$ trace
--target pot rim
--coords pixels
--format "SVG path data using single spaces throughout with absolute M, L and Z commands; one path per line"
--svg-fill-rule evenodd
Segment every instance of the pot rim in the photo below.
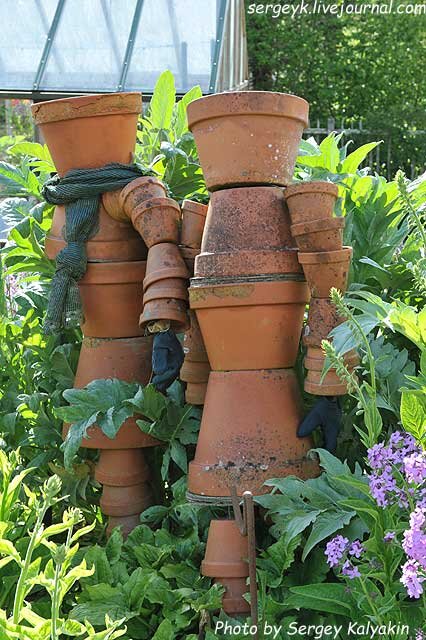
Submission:
M 282 117 L 299 121 L 303 123 L 304 127 L 308 126 L 309 103 L 304 99 L 296 95 L 278 92 L 256 91 L 239 91 L 235 92 L 226 92 L 213 94 L 196 99 L 189 104 L 187 112 L 189 129 L 203 121 L 223 117 L 245 115 L 243 116 L 264 115 Z M 239 103 L 236 109 L 235 100 Z M 262 105 L 258 106 L 261 100 Z
M 143 294 L 143 305 L 154 300 L 163 299 L 177 299 L 187 301 L 188 297 L 187 289 L 180 291 L 176 288 L 171 287 L 159 290 L 153 290 L 147 289 Z
M 101 285 L 114 284 L 138 283 L 142 284 L 146 271 L 146 260 L 142 261 L 109 262 L 89 262 L 86 273 L 80 281 L 79 279 L 79 284 L 86 285 L 97 284 Z
M 298 260 L 302 265 L 306 264 L 310 265 L 319 264 L 317 265 L 326 264 L 350 262 L 353 251 L 352 247 L 346 246 L 341 249 L 333 251 L 315 252 L 298 252 Z
M 185 264 L 186 274 L 181 267 L 170 267 L 159 269 L 148 274 L 143 280 L 143 290 L 145 291 L 152 284 L 161 280 L 172 279 L 180 279 L 184 281 L 189 280 L 189 273 Z
M 322 218 L 307 222 L 301 222 L 290 226 L 290 230 L 293 237 L 331 230 L 337 229 L 337 230 L 345 228 L 345 219 L 336 217 L 332 218 Z
M 101 116 L 114 115 L 137 114 L 141 113 L 142 109 L 142 94 L 139 92 L 123 92 L 125 93 L 92 94 L 49 101 L 40 102 L 31 106 L 32 115 L 35 123 L 39 125 L 54 122 Z
M 309 381 L 305 380 L 304 385 L 304 390 L 312 395 L 328 396 L 339 395 L 347 395 L 347 385 L 343 383 L 344 384 L 339 384 L 327 385 L 314 383 Z
M 338 197 L 338 187 L 333 183 L 325 181 L 311 181 L 307 182 L 295 183 L 288 186 L 284 189 L 284 198 L 287 199 L 297 195 L 303 195 L 307 193 L 325 193 Z
M 248 577 L 249 567 L 247 562 L 219 562 L 203 560 L 201 564 L 201 572 L 203 576 L 218 578 L 243 578 Z
M 161 187 L 163 190 L 165 195 L 167 194 L 167 190 L 165 186 L 160 179 L 155 176 L 141 176 L 133 180 L 120 190 L 120 203 L 123 208 L 125 203 L 125 202 L 131 193 L 135 190 L 142 185 L 147 185 L 152 184 L 156 187 Z
M 192 286 L 193 278 L 189 292 L 190 308 L 195 309 L 204 309 L 263 305 L 306 304 L 309 300 L 310 293 L 307 283 L 303 281 L 275 280 L 252 282 L 247 282 L 223 284 L 216 284 Z
M 144 213 L 148 210 L 158 207 L 171 208 L 173 209 L 180 215 L 181 210 L 177 202 L 171 198 L 165 197 L 150 197 L 136 206 L 132 213 L 132 219 L 133 219 Z
M 179 245 L 179 249 L 184 259 L 195 259 L 201 253 L 201 249 L 196 249 L 183 245 Z

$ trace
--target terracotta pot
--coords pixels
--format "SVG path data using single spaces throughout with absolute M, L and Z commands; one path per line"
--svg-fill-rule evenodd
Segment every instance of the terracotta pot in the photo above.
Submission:
M 102 496 L 100 502 L 100 506 L 103 513 L 109 516 L 121 517 L 125 517 L 136 514 L 138 515 L 152 504 L 152 494 L 149 486 L 146 482 L 134 485 L 128 486 L 124 488 L 119 486 L 104 485 Z
M 36 124 L 40 127 L 58 173 L 62 176 L 71 169 L 96 168 L 112 162 L 130 163 L 136 140 L 137 123 L 139 115 L 142 111 L 142 97 L 139 92 L 82 96 L 32 104 L 32 113 Z
M 304 222 L 308 222 L 319 219 L 329 219 L 333 216 L 333 211 L 338 195 L 338 187 L 331 183 L 323 181 L 309 182 L 299 183 L 288 186 L 284 193 L 293 225 Z
M 298 274 L 302 275 L 303 271 L 298 259 L 297 249 L 274 250 L 255 250 L 209 253 L 200 253 L 195 260 L 194 274 L 196 277 L 225 278 L 243 276 L 291 274 Z
M 305 391 L 311 395 L 324 396 L 339 396 L 346 395 L 347 391 L 347 386 L 343 383 L 328 385 L 315 383 L 305 380 L 304 387 Z
M 186 301 L 188 300 L 188 292 L 187 281 L 179 278 L 171 278 L 169 279 L 159 280 L 153 283 L 145 289 L 143 296 L 143 303 L 145 304 L 153 300 L 164 298 L 173 298 Z
M 215 578 L 220 577 L 226 577 L 230 578 L 241 577 L 248 577 L 249 573 L 248 561 L 248 538 L 242 535 L 236 524 L 235 520 L 212 520 L 210 524 L 204 560 L 202 561 L 201 568 L 202 575 Z
M 186 358 L 180 372 L 180 379 L 186 382 L 193 383 L 207 383 L 210 371 L 210 366 L 208 362 L 193 362 L 187 359 Z
M 129 382 L 137 382 L 143 385 L 147 385 L 151 377 L 152 363 L 152 337 L 137 337 L 135 338 L 113 339 L 102 339 L 84 338 L 82 344 L 79 360 L 74 383 L 74 388 L 84 388 L 91 380 L 100 379 L 116 378 Z M 82 446 L 88 448 L 113 449 L 124 449 L 139 448 L 158 445 L 158 441 L 143 432 L 136 423 L 137 416 L 128 419 L 121 427 L 116 437 L 112 440 L 105 435 L 96 425 L 88 428 L 88 438 L 83 439 Z M 64 425 L 64 438 L 68 431 L 70 425 Z
M 187 304 L 184 300 L 169 298 L 167 299 L 163 298 L 146 302 L 139 320 L 140 326 L 144 331 L 150 324 L 162 321 L 169 322 L 172 329 L 175 333 L 184 333 L 189 327 L 189 322 L 187 310 Z
M 184 200 L 182 206 L 182 217 L 181 244 L 186 247 L 200 250 L 202 240 L 203 232 L 205 224 L 208 206 L 191 200 Z
M 296 436 L 297 429 L 303 416 L 300 393 L 297 379 L 293 369 L 276 369 L 272 370 L 211 372 L 209 379 L 200 432 L 194 460 L 189 464 L 188 488 L 190 493 L 206 497 L 230 497 L 230 487 L 234 485 L 239 495 L 248 490 L 257 495 L 266 493 L 269 488 L 263 485 L 266 479 L 291 475 L 305 478 L 316 476 L 319 472 L 317 462 L 306 458 L 312 442 L 308 439 L 301 439 Z
M 185 399 L 188 404 L 199 405 L 203 405 L 205 401 L 205 398 L 207 390 L 207 381 L 202 383 L 187 383 L 185 393 Z
M 222 585 L 226 590 L 222 600 L 222 608 L 225 613 L 232 617 L 250 613 L 250 605 L 243 596 L 250 591 L 246 583 L 247 582 L 246 578 L 217 578 L 214 582 Z
M 138 324 L 139 316 L 142 310 L 142 299 L 143 289 L 142 284 L 146 270 L 146 261 L 135 261 L 131 262 L 112 262 L 89 263 L 85 276 L 79 282 L 79 286 L 85 320 L 81 329 L 86 337 L 109 337 L 114 338 L 144 335 Z
M 85 244 L 88 261 L 101 262 L 109 261 L 113 262 L 122 261 L 145 260 L 148 252 L 147 247 L 139 235 L 129 223 L 120 223 L 110 217 L 101 204 L 99 210 L 99 231 Z M 57 255 L 66 245 L 62 235 L 65 225 L 65 206 L 56 206 L 51 228 L 45 242 L 45 252 L 48 258 L 54 259 Z
M 132 211 L 131 217 L 134 228 L 139 232 L 148 247 L 162 243 L 171 243 L 178 244 L 179 240 L 179 226 L 181 214 L 179 205 L 173 199 L 161 197 L 163 198 L 154 198 L 145 201 L 136 206 Z
M 214 371 L 243 369 L 282 368 L 293 366 L 296 359 L 306 303 L 310 297 L 306 283 L 286 280 L 278 277 L 274 279 L 248 279 L 228 284 L 211 284 L 205 279 L 192 279 L 190 291 L 190 308 L 195 309 L 211 366 Z
M 345 224 L 345 218 L 333 218 L 329 219 L 319 219 L 308 222 L 299 223 L 291 226 L 291 231 L 297 243 L 299 250 L 308 252 L 315 251 L 323 252 L 341 250 L 343 242 L 343 231 Z
M 232 253 L 243 250 L 273 250 L 295 248 L 296 244 L 290 232 L 290 220 L 282 189 L 278 187 L 242 187 L 215 192 L 211 195 L 202 245 L 202 253 L 228 252 Z
M 198 321 L 194 311 L 189 310 L 190 327 L 184 336 L 183 343 L 183 348 L 186 359 L 192 362 L 201 362 L 203 363 L 208 362 L 208 358 Z
M 319 298 L 328 298 L 331 288 L 334 287 L 344 293 L 346 291 L 350 264 L 352 253 L 352 247 L 345 247 L 339 251 L 334 251 L 303 253 L 299 252 L 298 257 L 299 261 L 302 265 L 312 296 Z
M 171 243 L 160 243 L 151 247 L 148 253 L 147 267 L 146 271 L 147 275 L 143 283 L 144 290 L 154 283 L 160 280 L 172 278 L 181 278 L 185 280 L 189 278 L 189 273 L 181 254 L 178 246 Z
M 326 386 L 333 385 L 341 385 L 342 381 L 337 374 L 335 370 L 329 370 L 324 377 L 322 381 L 322 371 L 313 370 L 309 369 L 306 377 L 306 381 L 316 384 L 322 384 Z
M 333 329 L 345 320 L 339 315 L 335 306 L 329 298 L 312 298 L 310 302 L 307 324 L 305 327 L 303 340 L 305 345 L 309 347 L 313 346 L 320 347 L 323 340 L 328 338 L 329 334 Z
M 102 450 L 95 472 L 95 479 L 102 484 L 111 486 L 124 487 L 140 484 L 148 481 L 150 476 L 149 469 L 145 461 L 143 450 L 138 448 L 130 449 L 108 449 Z
M 167 190 L 164 184 L 156 178 L 151 176 L 145 176 L 136 179 L 131 182 L 122 189 L 120 193 L 120 203 L 123 214 L 127 219 L 130 219 L 135 208 L 142 203 L 152 199 L 167 197 Z
M 200 251 L 199 249 L 194 249 L 189 247 L 185 247 L 180 244 L 179 249 L 182 257 L 187 267 L 187 268 L 191 278 L 194 273 L 194 267 L 195 259 L 198 255 Z
M 108 521 L 108 525 L 106 531 L 107 537 L 110 537 L 113 531 L 116 527 L 120 527 L 121 532 L 125 540 L 131 532 L 136 527 L 141 524 L 140 518 L 140 514 L 139 513 L 126 516 L 109 516 Z M 147 498 L 147 504 L 146 508 L 153 505 L 154 501 L 152 497 L 148 493 Z
M 304 364 L 305 368 L 314 371 L 322 371 L 323 369 L 326 357 L 321 348 L 309 347 L 307 351 L 307 355 L 304 360 Z M 359 357 L 357 351 L 351 351 L 344 355 L 344 360 L 348 368 L 353 368 L 359 364 Z
M 285 185 L 291 182 L 299 146 L 303 130 L 308 124 L 308 102 L 296 96 L 271 92 L 245 91 L 216 94 L 201 98 L 190 103 L 187 110 L 189 127 L 194 136 L 207 186 L 210 191 L 226 187 L 253 184 L 272 184 Z

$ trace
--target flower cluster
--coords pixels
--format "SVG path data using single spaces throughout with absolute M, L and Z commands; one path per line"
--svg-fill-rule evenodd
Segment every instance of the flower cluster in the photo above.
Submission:
M 415 598 L 419 598 L 424 591 L 422 583 L 426 581 L 426 508 L 417 507 L 410 517 L 410 528 L 404 532 L 403 548 L 406 554 L 408 559 L 402 568 L 402 576 L 401 581 L 405 586 L 410 597 Z
M 361 574 L 358 568 L 354 563 L 354 558 L 359 559 L 364 552 L 364 548 L 360 540 L 355 540 L 354 542 L 350 543 L 348 539 L 340 535 L 338 535 L 327 543 L 325 554 L 327 557 L 327 561 L 330 567 L 334 567 L 341 566 L 342 575 L 346 576 L 350 579 L 358 578 Z

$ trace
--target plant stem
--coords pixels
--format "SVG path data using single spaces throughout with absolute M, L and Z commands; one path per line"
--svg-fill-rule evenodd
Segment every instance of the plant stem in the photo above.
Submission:
M 60 617 L 60 609 L 61 605 L 60 594 L 60 581 L 62 574 L 63 561 L 56 563 L 55 572 L 51 611 L 51 618 L 52 622 L 51 627 L 51 640 L 58 640 L 59 636 L 57 631 L 58 621 Z M 65 547 L 65 557 L 70 547 L 73 528 L 72 526 L 68 529 Z

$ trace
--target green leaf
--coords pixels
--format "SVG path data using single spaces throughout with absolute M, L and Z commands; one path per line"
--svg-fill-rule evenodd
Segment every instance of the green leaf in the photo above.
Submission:
M 302 561 L 304 561 L 312 549 L 321 542 L 337 531 L 341 529 L 350 522 L 355 515 L 355 511 L 330 511 L 320 514 L 316 519 L 313 525 L 312 529 L 305 546 L 302 557 Z
M 159 130 L 168 130 L 171 126 L 176 93 L 175 88 L 174 77 L 171 71 L 167 70 L 160 75 L 156 83 L 150 105 L 149 117 L 153 126 Z
M 177 104 L 176 109 L 176 117 L 174 125 L 175 135 L 178 140 L 182 135 L 188 131 L 187 112 L 187 106 L 194 100 L 202 97 L 202 92 L 201 87 L 198 85 L 190 89 Z
M 426 398 L 413 393 L 408 390 L 404 390 L 401 399 L 401 419 L 404 429 L 409 433 L 414 436 L 419 443 L 423 443 L 426 439 Z
M 377 142 L 372 142 L 361 146 L 347 156 L 346 159 L 342 162 L 341 169 L 343 173 L 353 174 L 357 171 L 360 165 L 365 159 L 371 151 L 381 144 L 382 140 Z
M 152 640 L 174 640 L 175 636 L 174 628 L 169 620 L 163 620 L 152 637 Z
M 341 615 L 346 618 L 350 617 L 352 608 L 348 602 L 349 598 L 345 584 L 340 584 L 328 583 L 326 584 L 314 584 L 294 587 L 290 587 L 291 595 L 286 598 L 286 606 L 295 608 L 298 610 L 312 610 Z

